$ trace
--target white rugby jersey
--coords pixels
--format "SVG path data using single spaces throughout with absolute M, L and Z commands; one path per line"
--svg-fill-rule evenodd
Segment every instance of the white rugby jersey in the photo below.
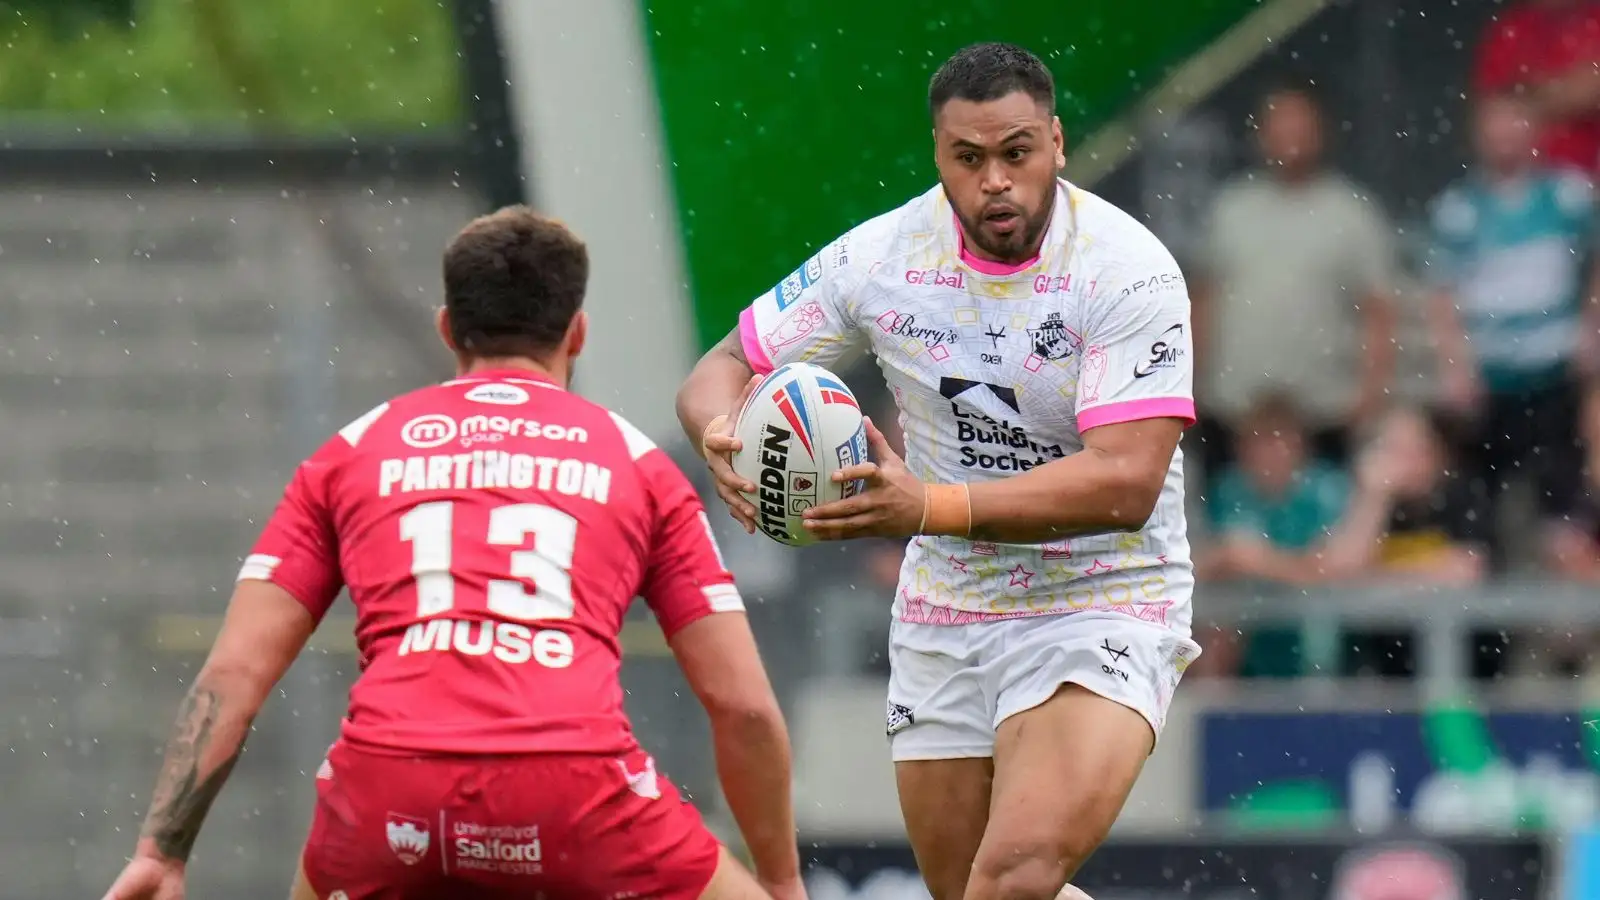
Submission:
M 1039 257 L 1019 266 L 996 264 L 967 254 L 947 196 L 938 186 L 903 206 L 855 228 L 829 245 L 742 312 L 739 329 L 744 352 L 758 374 L 799 360 L 831 368 L 861 350 L 873 352 L 898 403 L 909 469 L 929 483 L 977 482 L 1006 477 L 1082 450 L 1084 429 L 1159 416 L 1194 420 L 1189 299 L 1183 274 L 1161 242 L 1136 220 L 1102 199 L 1062 180 Z M 1171 462 L 1155 511 L 1142 531 L 1085 536 L 1037 545 L 1003 544 L 950 537 L 916 537 L 907 545 L 894 612 L 902 621 L 960 624 L 996 618 L 1100 610 L 1126 613 L 1188 634 L 1193 581 L 1184 508 L 1181 456 Z

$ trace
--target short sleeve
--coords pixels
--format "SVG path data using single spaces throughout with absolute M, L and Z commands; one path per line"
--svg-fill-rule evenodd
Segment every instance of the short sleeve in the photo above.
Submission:
M 293 596 L 320 622 L 343 587 L 343 577 L 339 561 L 338 542 L 331 513 L 326 501 L 335 447 L 331 444 L 299 466 L 264 529 L 241 568 L 237 580 L 263 580 L 279 586 Z
M 1441 288 L 1453 287 L 1462 277 L 1470 254 L 1473 233 L 1476 227 L 1478 217 L 1476 208 L 1460 188 L 1452 187 L 1441 194 L 1431 203 L 1429 244 L 1426 259 L 1426 279 L 1431 285 Z
M 742 599 L 712 534 L 710 522 L 699 499 L 688 480 L 663 451 L 654 450 L 639 457 L 637 461 L 643 481 L 650 486 L 655 516 L 655 529 L 641 593 L 655 615 L 664 633 L 669 637 L 696 620 L 718 612 L 735 612 L 744 610 Z
M 1102 278 L 1102 289 L 1088 302 L 1084 316 L 1084 347 L 1076 411 L 1080 432 L 1111 424 L 1154 418 L 1178 418 L 1191 425 L 1196 420 L 1193 393 L 1193 357 L 1189 297 L 1185 278 L 1170 254 L 1157 243 L 1154 248 L 1118 268 L 1119 277 Z
M 830 367 L 843 363 L 860 350 L 864 340 L 848 312 L 848 293 L 857 274 L 851 265 L 852 234 L 846 234 L 822 249 L 771 289 L 754 300 L 741 314 L 738 329 L 743 352 L 755 373 L 765 374 L 787 363 L 804 362 Z

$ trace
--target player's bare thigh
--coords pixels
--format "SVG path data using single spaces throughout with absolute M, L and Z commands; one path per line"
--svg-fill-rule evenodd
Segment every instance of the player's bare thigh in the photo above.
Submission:
M 966 900 L 990 900 L 998 897 L 1052 900 L 1105 837 L 1120 812 L 1154 744 L 1155 734 L 1142 714 L 1075 684 L 1065 684 L 1046 702 L 1005 719 L 996 730 L 995 775 L 990 816 L 965 894 Z
M 994 768 L 992 759 L 985 757 L 900 761 L 895 763 L 898 793 L 906 830 L 921 874 L 933 900 L 961 900 L 988 821 Z
M 305 874 L 303 864 L 297 864 L 294 881 L 291 889 L 290 900 L 321 900 L 311 886 Z
M 763 890 L 753 875 L 724 847 L 720 847 L 717 866 L 708 884 L 700 895 L 700 900 L 770 900 L 770 895 Z

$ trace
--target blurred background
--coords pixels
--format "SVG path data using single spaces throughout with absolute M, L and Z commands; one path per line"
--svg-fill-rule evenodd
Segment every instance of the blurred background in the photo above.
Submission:
M 1600 165 L 1600 3 L 1587 0 L 964 0 L 960 3 L 697 0 L 445 0 L 0 0 L 0 574 L 0 900 L 96 895 L 131 851 L 171 716 L 214 633 L 239 563 L 295 464 L 331 432 L 385 398 L 450 374 L 429 324 L 443 243 L 474 214 L 522 200 L 563 219 L 591 244 L 593 333 L 576 389 L 626 414 L 704 480 L 672 414 L 672 394 L 697 355 L 733 327 L 739 309 L 833 236 L 933 183 L 925 84 L 946 55 L 974 40 L 1016 40 L 1044 56 L 1057 75 L 1072 179 L 1144 218 L 1181 259 L 1194 293 L 1199 424 L 1185 439 L 1203 657 L 1187 674 L 1162 740 L 1112 838 L 1078 880 L 1101 900 L 1183 897 L 1289 899 L 1600 898 L 1600 421 L 1588 380 L 1599 370 L 1590 178 Z M 904 842 L 882 727 L 887 612 L 901 548 L 889 542 L 792 551 L 729 527 L 722 532 L 795 733 L 799 811 L 815 899 L 925 897 Z M 190 877 L 193 896 L 280 896 L 310 816 L 311 780 L 356 675 L 348 607 L 332 615 L 267 709 L 198 846 Z M 715 823 L 724 821 L 702 718 L 644 613 L 627 636 L 629 705 L 642 738 Z M 847 378 L 874 409 L 888 403 L 870 366 Z

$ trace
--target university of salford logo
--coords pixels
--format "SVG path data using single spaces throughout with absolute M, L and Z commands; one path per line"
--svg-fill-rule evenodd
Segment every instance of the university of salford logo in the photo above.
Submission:
M 386 816 L 385 826 L 387 841 L 392 851 L 400 861 L 408 865 L 414 865 L 426 856 L 430 845 L 430 833 L 427 821 L 390 812 Z

